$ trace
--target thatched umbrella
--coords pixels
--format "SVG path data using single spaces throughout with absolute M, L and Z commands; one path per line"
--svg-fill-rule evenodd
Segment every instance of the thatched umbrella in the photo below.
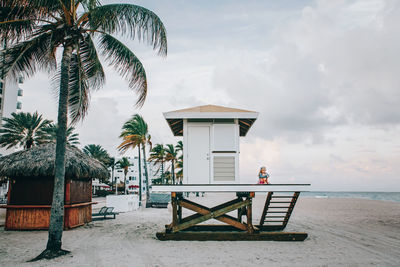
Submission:
M 6 156 L 0 157 L 0 176 L 15 177 L 43 177 L 54 176 L 55 149 L 56 145 L 53 143 L 48 143 L 33 147 L 27 150 L 16 152 Z M 72 179 L 92 178 L 107 179 L 109 176 L 109 172 L 104 164 L 88 156 L 77 148 L 73 147 L 67 145 L 66 154 L 65 176 Z

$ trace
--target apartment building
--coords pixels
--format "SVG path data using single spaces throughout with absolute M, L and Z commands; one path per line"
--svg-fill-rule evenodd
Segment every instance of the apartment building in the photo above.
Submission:
M 8 78 L 0 79 L 0 128 L 4 118 L 10 117 L 13 112 L 21 111 L 22 107 L 21 97 L 23 96 L 23 90 L 19 87 L 23 82 L 22 76 L 17 79 Z M 0 148 L 0 155 L 7 155 L 15 151 L 11 149 L 6 150 L 5 148 Z

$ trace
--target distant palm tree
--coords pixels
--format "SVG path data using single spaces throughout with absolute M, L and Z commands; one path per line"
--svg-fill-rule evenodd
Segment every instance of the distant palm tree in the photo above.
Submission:
M 74 133 L 75 128 L 71 126 L 70 126 L 67 128 L 66 135 L 67 140 L 66 141 L 68 145 L 76 147 L 76 145 L 78 145 L 80 144 L 79 139 L 79 135 L 78 133 Z M 48 142 L 56 142 L 57 135 L 57 131 L 58 127 L 57 124 L 51 123 L 43 129 L 46 134 L 47 134 L 46 138 Z
M 104 83 L 105 74 L 96 49 L 101 51 L 106 61 L 117 70 L 120 75 L 127 79 L 130 88 L 136 89 L 139 96 L 136 103 L 139 107 L 144 103 L 147 93 L 147 83 L 146 74 L 141 62 L 129 48 L 112 35 L 120 33 L 131 39 L 137 38 L 145 41 L 161 54 L 166 56 L 167 50 L 166 32 L 162 22 L 157 15 L 149 10 L 139 6 L 130 4 L 119 4 L 101 5 L 99 0 L 5 0 L 0 2 L 0 40 L 7 40 L 10 46 L 0 51 L 0 55 L 3 59 L 0 63 L 0 71 L 5 77 L 10 76 L 15 77 L 21 73 L 27 77 L 33 76 L 39 70 L 55 71 L 59 65 L 55 81 L 59 84 L 58 119 L 59 130 L 57 134 L 55 162 L 55 178 L 47 247 L 35 260 L 46 258 L 52 258 L 69 253 L 61 249 L 63 228 L 66 136 L 69 114 L 74 123 L 86 115 L 90 99 L 90 91 L 101 87 Z M 57 55 L 61 55 L 61 62 L 57 62 Z M 96 48 L 94 40 L 98 43 Z M 62 51 L 58 53 L 59 47 Z
M 180 155 L 177 158 L 176 165 L 177 173 L 176 171 L 176 176 L 179 181 L 179 183 L 181 183 L 183 179 L 183 143 L 182 141 L 178 141 L 177 145 L 175 147 L 178 154 L 180 151 Z
M 177 158 L 176 165 L 176 170 L 177 168 L 176 176 L 179 181 L 179 183 L 182 182 L 183 178 L 183 156 L 182 154 Z
M 159 164 L 160 167 L 157 169 L 156 174 L 161 170 L 161 183 L 165 182 L 164 181 L 164 164 L 166 160 L 166 154 L 165 149 L 163 144 L 157 144 L 151 149 L 149 158 L 148 160 L 155 163 L 155 164 Z
M 172 183 L 175 184 L 175 164 L 177 160 L 177 152 L 175 148 L 172 144 L 167 144 L 166 147 L 166 160 L 171 162 L 171 165 Z
M 110 158 L 109 154 L 108 153 L 101 145 L 89 144 L 90 145 L 86 145 L 83 149 L 83 152 L 89 156 L 96 159 L 108 167 L 109 166 Z M 108 182 L 108 178 L 106 179 L 100 179 L 101 182 Z
M 147 168 L 146 155 L 146 145 L 152 145 L 150 141 L 151 137 L 148 132 L 148 126 L 141 115 L 135 114 L 130 120 L 126 121 L 122 128 L 122 132 L 119 138 L 123 138 L 123 142 L 118 146 L 119 151 L 124 153 L 130 148 L 138 148 L 138 157 L 139 165 L 138 163 L 139 171 L 139 197 L 140 203 L 142 199 L 141 196 L 142 187 L 141 182 L 142 182 L 141 175 L 141 153 L 140 149 L 142 149 L 143 157 L 144 169 L 146 180 L 146 196 L 147 202 L 149 199 L 149 180 Z
M 100 145 L 92 144 L 88 144 L 90 145 L 86 145 L 83 149 L 83 152 L 91 157 L 96 159 L 101 162 L 105 165 L 107 166 L 109 164 L 110 158 L 110 157 L 107 151 Z
M 111 168 L 111 174 L 112 172 L 111 181 L 111 187 L 112 189 L 114 184 L 117 188 L 116 181 L 114 181 L 114 170 L 117 164 L 117 163 L 114 157 L 109 157 L 108 163 L 107 166 L 109 168 Z M 116 192 L 117 194 L 117 190 L 116 188 Z
M 183 142 L 182 141 L 178 141 L 176 146 L 175 147 L 177 152 L 179 152 L 183 153 Z
M 52 121 L 44 119 L 36 112 L 32 114 L 28 113 L 20 112 L 22 113 L 12 113 L 10 118 L 3 118 L 4 123 L 0 129 L 0 147 L 4 147 L 8 148 L 20 146 L 24 148 L 24 149 L 28 149 L 36 145 L 41 144 L 46 142 L 46 133 L 44 130 Z
M 127 157 L 123 157 L 122 159 L 117 162 L 117 166 L 122 169 L 124 170 L 124 194 L 127 194 L 126 187 L 126 177 L 128 172 L 129 166 L 133 165 L 129 162 L 129 161 Z

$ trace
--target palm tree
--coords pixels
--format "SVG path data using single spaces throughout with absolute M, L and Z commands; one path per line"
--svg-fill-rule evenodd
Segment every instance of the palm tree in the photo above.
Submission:
M 29 149 L 33 146 L 46 142 L 46 132 L 43 130 L 52 122 L 49 120 L 43 119 L 41 114 L 40 116 L 37 111 L 33 114 L 29 113 L 20 112 L 22 113 L 12 113 L 10 118 L 3 118 L 4 123 L 5 122 L 0 130 L 0 147 L 5 147 L 8 149 L 12 147 L 20 146 L 25 149 Z
M 133 165 L 129 162 L 129 161 L 127 157 L 123 157 L 122 159 L 117 162 L 117 166 L 122 169 L 124 170 L 124 194 L 127 194 L 126 189 L 126 176 L 128 172 L 129 166 Z
M 138 163 L 139 173 L 139 198 L 140 204 L 142 199 L 141 196 L 142 187 L 141 182 L 142 182 L 141 175 L 141 153 L 140 149 L 142 148 L 145 177 L 146 179 L 146 200 L 149 200 L 149 183 L 147 167 L 146 156 L 146 144 L 151 145 L 151 137 L 148 133 L 148 126 L 141 115 L 135 114 L 132 118 L 125 123 L 122 128 L 122 132 L 119 138 L 123 138 L 123 142 L 117 147 L 123 154 L 130 148 L 134 149 L 134 148 L 138 147 L 138 157 L 139 165 Z
M 166 160 L 166 158 L 165 160 L 166 154 L 165 149 L 163 144 L 157 144 L 151 149 L 150 154 L 148 161 L 153 162 L 156 164 L 160 164 L 160 166 L 157 170 L 156 175 L 161 169 L 161 181 L 163 184 L 164 180 L 164 164 Z
M 176 176 L 177 178 L 180 182 L 181 184 L 183 177 L 183 143 L 182 141 L 178 141 L 177 145 L 175 146 L 177 153 L 181 152 L 180 156 L 177 158 L 176 165 L 177 173 L 176 171 Z
M 55 165 L 55 178 L 48 239 L 46 249 L 34 260 L 57 257 L 68 252 L 61 249 L 63 226 L 66 133 L 68 122 L 68 113 L 73 122 L 83 119 L 87 112 L 90 99 L 90 91 L 101 87 L 104 82 L 104 72 L 93 39 L 98 41 L 98 48 L 104 56 L 105 60 L 117 70 L 119 74 L 127 79 L 130 88 L 134 88 L 138 94 L 137 106 L 141 106 L 145 100 L 147 92 L 147 81 L 145 71 L 140 61 L 130 49 L 112 35 L 119 33 L 133 39 L 144 40 L 162 55 L 166 55 L 167 51 L 166 31 L 163 24 L 156 14 L 140 6 L 129 4 L 119 4 L 101 5 L 99 0 L 1 0 L 0 5 L 1 10 L 0 19 L 0 39 L 8 41 L 9 46 L 0 51 L 0 56 L 4 59 L 0 63 L 0 72 L 7 76 L 17 77 L 20 73 L 27 77 L 33 76 L 38 70 L 48 70 L 53 71 L 57 69 L 57 55 L 61 55 L 61 64 L 56 76 L 59 83 L 58 120 L 59 129 L 57 133 Z M 62 53 L 57 53 L 58 48 L 62 49 Z
M 96 159 L 101 162 L 105 165 L 107 166 L 109 164 L 110 158 L 110 157 L 108 153 L 101 145 L 90 144 L 88 145 L 87 145 L 82 149 L 84 153 L 90 156 L 91 157 Z
M 96 159 L 102 163 L 106 166 L 109 166 L 110 160 L 111 157 L 110 157 L 108 153 L 101 145 L 100 145 L 91 144 L 87 145 L 82 149 L 84 153 L 91 157 Z M 109 180 L 107 179 L 102 179 L 101 182 L 106 182 Z
M 117 187 L 116 182 L 115 180 L 114 182 L 114 171 L 115 167 L 117 164 L 117 162 L 116 162 L 114 157 L 109 157 L 108 163 L 107 166 L 109 168 L 111 168 L 112 177 L 111 178 L 111 188 L 113 188 L 114 183 L 116 187 Z M 116 189 L 116 195 L 117 193 L 117 188 Z
M 172 168 L 171 172 L 172 176 L 172 184 L 175 184 L 175 164 L 177 160 L 177 152 L 175 148 L 172 144 L 167 144 L 166 147 L 166 160 L 171 162 L 171 166 Z
M 79 139 L 79 135 L 78 133 L 74 133 L 75 128 L 73 126 L 69 126 L 66 131 L 66 143 L 71 146 L 75 147 L 80 144 Z M 57 124 L 51 123 L 43 129 L 46 134 L 47 134 L 46 141 L 49 142 L 56 142 L 57 132 L 58 128 Z

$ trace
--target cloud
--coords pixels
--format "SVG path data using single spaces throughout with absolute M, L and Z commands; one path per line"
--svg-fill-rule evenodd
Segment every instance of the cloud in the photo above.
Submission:
M 134 109 L 136 95 L 113 70 L 106 66 L 107 82 L 103 89 L 93 93 L 88 117 L 78 127 L 82 144 L 100 143 L 114 155 L 122 123 L 135 113 L 141 113 L 149 125 L 153 143 L 173 143 L 179 140 L 173 136 L 161 112 L 205 104 L 215 104 L 260 111 L 259 118 L 241 144 L 241 174 L 244 180 L 252 181 L 261 165 L 267 165 L 274 181 L 287 182 L 310 182 L 319 190 L 379 190 L 399 188 L 398 175 L 400 112 L 400 76 L 397 72 L 400 68 L 400 27 L 400 3 L 389 0 L 326 1 L 200 1 L 136 1 L 160 16 L 168 31 L 169 53 L 166 59 L 158 57 L 151 48 L 142 43 L 128 41 L 127 44 L 141 60 L 146 70 L 149 88 L 147 101 L 142 109 Z M 57 101 L 49 89 L 49 79 L 44 73 L 26 82 L 23 100 L 24 110 L 43 112 L 47 118 L 56 119 Z

